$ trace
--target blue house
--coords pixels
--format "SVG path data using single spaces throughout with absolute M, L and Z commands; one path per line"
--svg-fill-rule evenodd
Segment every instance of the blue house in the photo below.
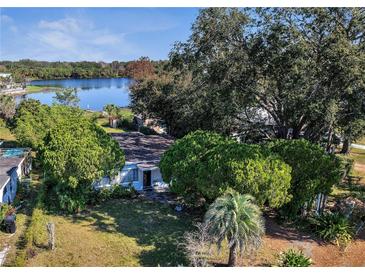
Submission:
M 8 149 L 0 149 L 0 203 L 11 203 L 14 201 L 18 187 L 18 182 L 23 176 L 28 175 L 31 169 L 31 164 L 29 154 L 29 150 L 25 149 L 15 148 L 10 148 Z

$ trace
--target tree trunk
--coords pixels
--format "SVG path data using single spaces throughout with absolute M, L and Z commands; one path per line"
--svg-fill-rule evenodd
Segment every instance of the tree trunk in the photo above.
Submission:
M 328 134 L 328 138 L 327 143 L 326 150 L 329 154 L 331 151 L 332 142 L 333 138 L 333 134 L 332 127 L 330 127 Z
M 288 135 L 288 131 L 287 127 L 283 126 L 280 126 L 278 129 L 277 134 L 277 138 L 282 139 L 287 139 Z
M 229 256 L 228 266 L 236 266 L 237 262 L 237 247 L 236 242 L 235 245 L 234 243 L 230 249 Z
M 343 154 L 348 154 L 350 149 L 350 140 L 346 138 L 343 143 L 343 144 L 341 152 Z

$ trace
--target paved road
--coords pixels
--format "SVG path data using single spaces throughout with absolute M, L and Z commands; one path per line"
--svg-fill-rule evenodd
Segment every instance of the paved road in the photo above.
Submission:
M 355 144 L 350 145 L 355 148 L 362 149 L 364 149 L 365 151 L 365 145 Z

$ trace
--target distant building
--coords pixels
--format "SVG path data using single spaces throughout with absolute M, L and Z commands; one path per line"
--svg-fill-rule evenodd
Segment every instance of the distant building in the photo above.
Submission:
M 7 77 L 11 77 L 11 73 L 0 73 L 0 77 L 7 78 Z
M 15 148 L 1 149 L 0 147 L 0 203 L 12 203 L 16 195 L 17 190 L 18 186 L 18 181 L 24 176 L 29 175 L 31 168 L 31 163 L 29 155 L 29 150 L 20 148 Z
M 124 186 L 132 185 L 136 190 L 140 190 L 152 188 L 164 188 L 168 185 L 163 181 L 158 164 L 162 155 L 174 142 L 172 139 L 156 135 L 147 135 L 137 132 L 128 132 L 124 133 L 112 134 L 112 137 L 119 143 L 120 147 L 125 153 L 126 161 L 125 165 L 115 178 L 104 178 L 96 183 L 94 187 L 98 188 L 107 187 L 113 184 L 120 184 Z

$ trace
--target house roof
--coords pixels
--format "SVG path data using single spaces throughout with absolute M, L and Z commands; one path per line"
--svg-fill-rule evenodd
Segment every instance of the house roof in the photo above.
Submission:
M 125 133 L 115 133 L 111 135 L 119 144 L 119 145 L 124 151 L 127 162 L 140 163 L 140 162 L 151 163 L 158 163 L 162 155 L 169 147 L 174 142 L 172 138 L 163 137 L 158 135 L 145 135 L 139 132 L 129 132 Z
M 0 189 L 7 183 L 13 169 L 14 168 L 15 168 L 23 161 L 24 157 L 12 157 L 6 158 L 0 157 Z

